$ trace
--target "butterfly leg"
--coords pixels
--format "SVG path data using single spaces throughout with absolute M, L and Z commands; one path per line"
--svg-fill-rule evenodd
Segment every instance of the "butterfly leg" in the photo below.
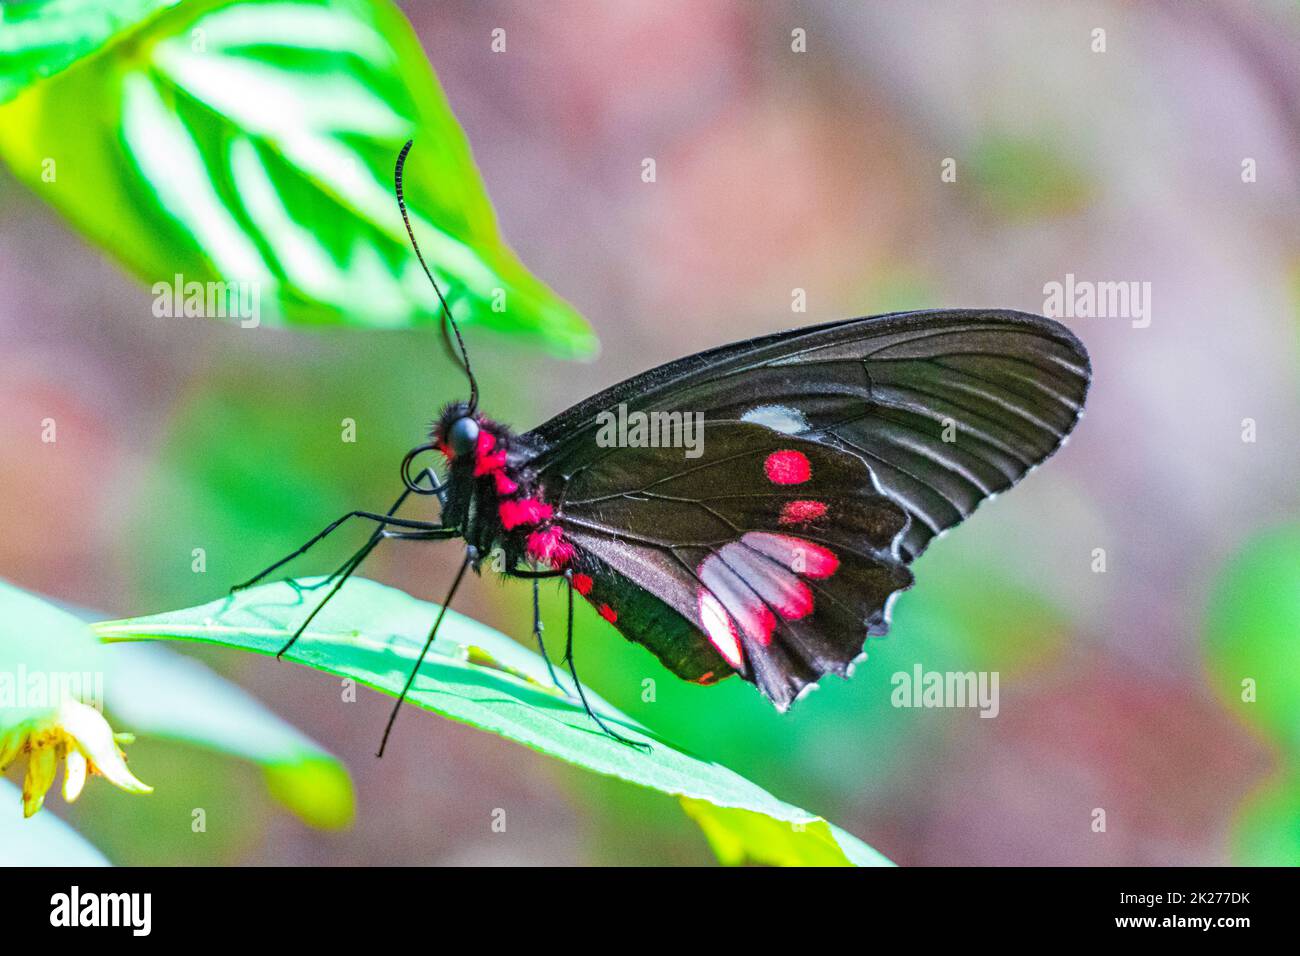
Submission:
M 382 537 L 393 537 L 393 534 L 384 534 L 384 526 L 380 526 L 373 533 L 368 542 L 329 575 L 311 584 L 301 584 L 292 579 L 287 579 L 287 583 L 298 592 L 317 590 L 330 584 L 341 574 L 351 574 L 355 568 L 368 554 Z M 399 497 L 387 513 L 390 517 L 399 509 L 411 492 L 408 487 Z M 435 483 L 435 476 L 427 469 L 414 479 L 417 483 L 427 476 L 431 483 Z
M 360 564 L 379 541 L 383 529 L 379 529 L 368 539 L 367 543 L 351 555 L 346 561 L 327 576 L 309 584 L 305 584 L 293 578 L 283 579 L 288 585 L 301 595 L 306 592 L 316 591 L 333 583 L 342 575 L 346 577 Z
M 380 522 L 380 527 L 376 529 L 375 535 L 387 525 L 419 529 L 432 529 L 440 526 L 430 522 L 393 518 L 394 513 L 402 506 L 412 491 L 407 487 L 390 508 L 386 514 L 382 515 L 364 511 L 355 511 L 347 513 L 328 525 L 324 529 L 293 552 L 276 562 L 248 580 L 231 588 L 232 592 L 246 589 L 261 581 L 281 567 L 303 554 L 326 537 L 349 519 L 356 517 L 365 518 Z M 426 469 L 420 477 L 428 476 L 432 483 L 434 479 L 433 474 Z M 335 574 L 339 573 L 347 568 L 352 559 L 348 561 Z M 329 579 L 312 587 L 323 586 Z M 377 541 L 377 537 L 372 535 L 372 541 Z
M 312 585 L 302 586 L 290 581 L 297 591 L 312 590 L 333 582 L 333 587 L 299 626 L 289 640 L 277 653 L 277 661 L 295 644 L 312 621 L 337 593 L 344 584 L 376 546 L 384 539 L 414 537 L 425 540 L 451 537 L 454 533 L 447 529 L 430 529 L 422 531 L 402 532 L 387 531 L 387 523 L 378 526 L 364 545 L 328 577 Z M 387 514 L 388 519 L 402 505 L 409 494 L 409 489 L 399 497 Z
M 382 537 L 382 530 L 376 532 L 367 543 L 353 555 L 325 581 L 318 583 L 322 585 L 332 579 L 337 578 L 332 588 L 299 626 L 291 637 L 276 654 L 277 661 L 295 644 L 313 620 L 335 595 L 356 569 L 376 546 Z
M 425 531 L 412 531 L 408 532 L 390 531 L 381 528 L 375 532 L 371 539 L 328 579 L 308 588 L 314 588 L 324 584 L 337 577 L 332 588 L 299 626 L 291 638 L 276 654 L 277 661 L 295 644 L 312 621 L 337 593 L 364 560 L 380 541 L 389 539 L 404 540 L 445 540 L 456 535 L 449 529 L 432 529 Z
M 537 642 L 540 653 L 545 663 L 552 684 L 567 695 L 567 691 L 559 681 L 549 656 L 546 650 L 543 638 L 543 624 L 541 616 L 539 591 L 540 587 L 540 578 L 534 578 L 532 587 L 533 593 L 533 634 Z
M 376 756 L 382 758 L 388 740 L 401 706 L 414 682 L 422 663 L 433 643 L 442 620 L 462 581 L 467 570 L 472 566 L 478 552 L 474 547 L 469 547 L 446 598 L 442 604 L 422 650 L 391 712 Z
M 574 590 L 571 572 L 566 572 L 564 576 L 566 580 L 568 596 L 567 635 L 564 661 L 568 666 L 579 699 L 586 713 L 605 734 L 618 742 L 632 747 L 647 754 L 652 749 L 649 744 L 627 738 L 613 730 L 597 715 L 588 702 L 576 669 L 573 654 L 574 616 Z

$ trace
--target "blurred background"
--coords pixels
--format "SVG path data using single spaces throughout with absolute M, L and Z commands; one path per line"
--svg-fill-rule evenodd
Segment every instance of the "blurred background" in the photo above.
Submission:
M 848 682 L 833 679 L 783 717 L 738 679 L 707 689 L 682 684 L 584 608 L 577 654 L 586 683 L 655 730 L 845 828 L 903 865 L 1300 863 L 1300 655 L 1297 651 L 1300 235 L 1300 10 L 1295 3 L 1070 3 L 475 2 L 402 4 L 469 139 L 506 237 L 525 264 L 589 319 L 603 350 L 586 365 L 549 359 L 505 336 L 473 328 L 468 335 L 488 414 L 526 429 L 615 380 L 693 351 L 785 327 L 903 308 L 990 306 L 1044 312 L 1045 284 L 1077 279 L 1151 283 L 1150 326 L 1122 317 L 1064 318 L 1092 352 L 1095 377 L 1084 420 L 1058 457 L 930 549 L 895 609 L 893 630 Z M 0 578 L 113 618 L 208 602 L 351 508 L 385 508 L 400 489 L 396 466 L 463 384 L 430 331 L 244 329 L 208 319 L 155 319 L 149 293 L 6 171 L 0 171 Z M 73 807 L 49 803 L 120 864 L 680 864 L 712 861 L 705 839 L 672 799 L 584 773 L 473 729 L 408 709 L 382 762 L 373 758 L 390 700 L 368 691 L 346 704 L 329 676 L 249 655 L 186 648 L 344 759 L 357 785 L 357 820 L 344 832 L 313 831 L 273 802 L 245 763 L 145 738 L 132 748 L 132 768 L 159 791 L 143 801 L 97 786 Z M 891 708 L 890 674 L 920 664 L 927 670 L 998 670 L 1001 714 Z M 365 575 L 439 601 L 454 571 L 456 545 L 392 544 L 369 559 Z M 530 589 L 485 578 L 462 592 L 459 609 L 528 642 Z M 302 574 L 330 569 L 359 542 L 349 538 L 301 562 Z M 190 833 L 189 807 L 222 808 L 202 837 Z M 37 441 L 43 418 L 59 420 L 57 454 Z M 490 828 L 497 807 L 511 810 L 507 834 Z M 357 421 L 357 442 L 339 441 L 341 419 Z M 490 51 L 493 29 L 506 29 L 507 53 Z M 806 290 L 807 313 L 792 313 L 792 289 Z M 191 570 L 192 548 L 207 550 L 206 573 Z M 642 701 L 644 678 L 656 679 L 656 700 Z

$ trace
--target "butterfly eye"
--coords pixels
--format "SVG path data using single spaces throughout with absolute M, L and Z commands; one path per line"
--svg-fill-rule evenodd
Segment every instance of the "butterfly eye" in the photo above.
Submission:
M 480 429 L 477 423 L 472 418 L 464 417 L 455 421 L 448 430 L 447 441 L 455 455 L 460 456 L 469 454 L 475 449 Z

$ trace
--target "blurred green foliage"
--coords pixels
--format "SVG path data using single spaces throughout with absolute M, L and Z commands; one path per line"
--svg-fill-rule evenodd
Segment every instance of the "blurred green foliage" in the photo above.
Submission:
M 968 159 L 971 179 L 991 208 L 1000 216 L 1014 220 L 1028 220 L 1076 212 L 1086 205 L 1091 193 L 1084 173 L 1061 153 L 1062 137 L 1046 135 L 1034 137 L 994 134 L 980 139 L 971 150 Z
M 338 358 L 295 363 L 250 346 L 246 352 L 208 368 L 205 384 L 180 399 L 160 433 L 152 467 L 144 478 L 131 515 L 134 534 L 161 545 L 132 553 L 130 572 L 148 609 L 201 600 L 243 579 L 276 556 L 277 542 L 308 538 L 332 518 L 356 506 L 386 508 L 401 489 L 397 475 L 400 451 L 419 443 L 442 397 L 429 389 L 430 378 L 452 379 L 427 336 L 399 333 L 388 338 L 398 355 L 429 354 L 428 367 L 441 366 L 441 376 L 414 362 L 394 362 L 384 349 L 363 349 L 352 343 L 339 343 Z M 204 547 L 205 572 L 178 577 L 169 572 L 197 546 Z M 185 515 L 186 540 L 174 538 L 176 515 Z M 275 396 L 280 407 L 268 408 L 268 396 Z M 355 441 L 342 441 L 346 430 Z
M 407 21 L 387 0 L 335 0 L 280 2 L 195 0 L 152 16 L 158 4 L 76 3 L 74 19 L 59 16 L 63 3 L 28 4 L 15 13 L 21 22 L 5 30 L 0 89 L 13 97 L 0 108 L 0 154 L 16 175 L 155 290 L 155 308 L 170 314 L 221 314 L 251 324 L 349 324 L 386 329 L 441 322 L 436 301 L 408 244 L 392 193 L 393 164 L 403 141 L 416 140 L 404 176 L 414 229 L 458 319 L 507 332 L 566 356 L 591 355 L 597 344 L 585 321 L 525 269 L 503 241 L 468 144 Z M 210 301 L 202 284 L 221 281 L 247 285 L 220 289 Z
M 335 596 L 283 658 L 322 670 L 397 697 L 414 666 L 420 667 L 406 699 L 418 706 L 489 731 L 581 767 L 683 798 L 691 815 L 699 821 L 724 862 L 756 861 L 787 864 L 888 865 L 885 857 L 821 819 L 777 799 L 725 767 L 687 755 L 617 711 L 590 690 L 585 693 L 594 708 L 623 735 L 651 745 L 645 752 L 614 740 L 596 727 L 566 683 L 567 693 L 551 684 L 544 661 L 537 655 L 481 623 L 448 610 L 429 655 L 421 657 L 427 632 L 440 609 L 395 589 L 354 577 Z M 201 606 L 158 615 L 95 625 L 96 632 L 107 641 L 166 639 L 211 643 L 274 656 L 325 590 L 303 591 L 324 579 L 308 579 L 296 586 L 283 582 L 259 586 Z
M 1226 706 L 1240 718 L 1294 757 L 1300 759 L 1300 627 L 1300 528 L 1286 527 L 1259 534 L 1228 562 L 1212 592 L 1205 633 L 1205 651 L 1210 682 Z
M 348 825 L 353 817 L 354 800 L 348 772 L 334 757 L 233 685 L 226 682 L 197 662 L 156 648 L 108 649 L 97 641 L 87 625 L 75 616 L 0 581 L 0 672 L 16 682 L 23 675 L 48 689 L 65 674 L 103 678 L 88 689 L 81 681 L 82 694 L 104 693 L 100 703 L 116 723 L 115 729 L 136 733 L 143 738 L 163 738 L 252 761 L 263 768 L 272 794 L 308 823 L 330 829 Z M 0 700 L 0 729 L 12 726 L 52 701 L 22 707 Z M 147 783 L 158 777 L 145 752 L 133 748 L 133 770 Z M 17 803 L 7 812 L 21 815 Z M 124 799 L 115 793 L 101 799 Z
M 1300 866 L 1300 782 L 1293 767 L 1277 774 L 1254 791 L 1238 809 L 1232 836 L 1231 854 L 1235 864 L 1255 866 Z
M 1257 534 L 1225 566 L 1212 591 L 1204 635 L 1206 666 L 1210 683 L 1227 708 L 1281 752 L 1281 768 L 1238 809 L 1232 848 L 1238 863 L 1256 865 L 1300 865 L 1300 789 L 1295 778 L 1300 772 L 1300 629 L 1300 527 L 1286 526 Z

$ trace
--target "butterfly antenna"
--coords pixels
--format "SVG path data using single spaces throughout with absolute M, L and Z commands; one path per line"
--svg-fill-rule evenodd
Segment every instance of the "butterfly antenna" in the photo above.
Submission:
M 408 140 L 402 148 L 396 161 L 394 177 L 395 193 L 401 215 L 412 247 L 421 265 L 439 300 L 444 317 L 443 332 L 445 340 L 447 323 L 450 325 L 460 352 L 460 363 L 469 381 L 470 387 L 469 411 L 471 415 L 476 411 L 478 399 L 478 388 L 476 379 L 472 371 L 465 344 L 459 327 L 438 284 L 432 274 L 420 250 L 411 225 L 403 193 L 403 174 L 405 162 L 414 140 Z

